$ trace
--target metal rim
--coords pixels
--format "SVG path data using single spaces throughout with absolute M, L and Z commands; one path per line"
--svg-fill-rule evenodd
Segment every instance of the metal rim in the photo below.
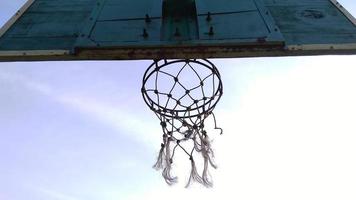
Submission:
M 141 90 L 143 98 L 148 107 L 154 112 L 167 117 L 178 118 L 191 118 L 204 115 L 205 114 L 209 114 L 215 107 L 217 103 L 220 99 L 223 93 L 223 88 L 222 83 L 221 76 L 215 65 L 209 61 L 205 59 L 200 59 L 205 62 L 202 62 L 196 59 L 182 59 L 176 60 L 171 61 L 163 60 L 164 64 L 158 65 L 161 60 L 157 60 L 152 63 L 145 72 L 143 77 L 142 86 Z M 193 108 L 188 108 L 198 103 L 193 103 L 185 109 L 176 110 L 174 109 L 168 109 L 164 107 L 152 99 L 147 93 L 145 86 L 149 78 L 155 73 L 159 70 L 170 65 L 174 64 L 177 63 L 194 63 L 209 69 L 212 73 L 212 74 L 218 78 L 218 84 L 216 90 L 213 95 L 209 100 L 202 100 L 205 102 L 201 105 Z M 193 112 L 198 112 L 195 114 L 190 114 Z M 202 110 L 202 112 L 199 111 Z

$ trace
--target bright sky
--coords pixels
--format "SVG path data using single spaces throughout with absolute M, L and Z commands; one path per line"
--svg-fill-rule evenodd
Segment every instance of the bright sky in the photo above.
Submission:
M 228 59 L 212 60 L 220 69 L 224 83 L 224 96 L 215 111 L 218 123 L 224 130 L 224 136 L 213 135 L 213 143 L 219 168 L 211 171 L 214 179 L 214 188 L 207 189 L 195 184 L 189 189 L 184 188 L 188 175 L 189 163 L 175 162 L 177 173 L 181 175 L 179 184 L 172 187 L 167 186 L 159 173 L 152 169 L 161 141 L 161 132 L 158 120 L 143 102 L 140 91 L 141 78 L 150 61 L 80 62 L 58 62 L 0 63 L 0 200 L 113 200 L 166 199 L 177 200 L 192 198 L 210 200 L 220 199 L 227 194 L 230 199 L 252 200 L 269 199 L 277 200 L 356 199 L 356 67 L 356 56 L 322 56 L 318 57 Z M 23 4 L 25 0 L 0 0 L 0 26 Z M 356 15 L 356 6 L 352 0 L 342 0 L 343 5 Z

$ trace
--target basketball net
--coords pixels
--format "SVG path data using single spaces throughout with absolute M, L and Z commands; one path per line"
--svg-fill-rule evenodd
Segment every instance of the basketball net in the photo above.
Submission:
M 217 127 L 215 116 L 213 110 L 223 94 L 223 88 L 220 74 L 216 67 L 210 62 L 204 59 L 188 59 L 184 60 L 175 60 L 171 61 L 163 60 L 154 61 L 146 71 L 143 78 L 142 91 L 143 98 L 147 105 L 156 115 L 160 121 L 161 128 L 163 133 L 161 146 L 157 160 L 153 167 L 158 170 L 162 170 L 162 174 L 167 184 L 171 185 L 177 182 L 177 178 L 171 173 L 176 151 L 180 149 L 186 154 L 190 161 L 191 165 L 191 172 L 186 187 L 188 187 L 194 181 L 202 184 L 207 187 L 212 187 L 212 182 L 208 170 L 209 166 L 216 168 L 214 161 L 214 153 L 211 147 L 211 143 L 204 122 L 208 117 L 212 117 L 214 124 L 214 128 L 219 130 L 222 135 L 222 129 Z M 198 172 L 195 160 L 196 156 L 201 156 L 203 161 L 203 169 L 201 173 Z

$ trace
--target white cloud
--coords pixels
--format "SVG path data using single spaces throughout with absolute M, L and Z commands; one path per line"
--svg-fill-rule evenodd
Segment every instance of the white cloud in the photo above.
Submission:
M 285 71 L 275 70 L 279 73 L 267 72 L 259 72 L 259 68 L 251 69 L 246 73 L 254 73 L 255 78 L 246 87 L 238 98 L 234 97 L 235 93 L 226 89 L 224 98 L 233 98 L 237 102 L 229 102 L 229 108 L 224 104 L 224 100 L 218 105 L 216 114 L 218 125 L 224 128 L 224 136 L 214 136 L 214 146 L 219 167 L 216 171 L 212 170 L 213 177 L 215 181 L 215 189 L 209 190 L 195 186 L 187 190 L 183 189 L 188 175 L 177 169 L 180 180 L 179 186 L 171 187 L 166 187 L 163 180 L 149 186 L 145 189 L 139 188 L 135 191 L 127 190 L 124 194 L 116 191 L 114 186 L 110 189 L 96 188 L 94 193 L 106 199 L 122 198 L 135 200 L 144 198 L 167 199 L 197 198 L 212 199 L 221 198 L 222 194 L 234 195 L 240 199 L 258 199 L 263 198 L 286 199 L 311 199 L 315 198 L 332 199 L 340 196 L 346 199 L 353 199 L 353 193 L 356 164 L 352 158 L 356 150 L 354 144 L 356 140 L 354 135 L 356 131 L 355 120 L 356 107 L 355 80 L 356 71 L 353 67 L 354 57 L 342 57 L 338 59 L 331 57 L 312 57 L 299 62 L 300 66 Z M 144 119 L 137 119 L 137 115 L 133 115 L 128 108 L 124 108 L 101 102 L 89 96 L 79 95 L 72 91 L 68 94 L 62 90 L 58 93 L 55 87 L 35 80 L 18 73 L 1 73 L 0 77 L 3 82 L 22 85 L 28 90 L 45 96 L 57 102 L 118 130 L 146 143 L 159 138 L 156 134 L 149 135 L 156 129 L 160 131 L 156 124 L 152 124 Z M 178 163 L 177 166 L 189 172 L 189 163 Z M 157 143 L 152 141 L 147 144 L 156 147 Z M 232 79 L 227 84 L 236 84 Z M 126 168 L 130 168 L 129 162 Z
M 41 196 L 45 196 L 46 199 L 51 200 L 80 200 L 80 199 L 71 195 L 70 195 L 60 192 L 46 188 L 40 187 L 32 187 L 34 191 L 37 191 Z
M 124 134 L 128 134 L 131 138 L 135 138 L 137 141 L 149 146 L 157 146 L 156 142 L 160 135 L 155 134 L 158 128 L 145 120 L 147 119 L 137 118 L 141 115 L 132 115 L 129 111 L 130 109 L 107 104 L 97 101 L 96 98 L 91 98 L 87 96 L 74 95 L 72 91 L 70 95 L 62 91 L 60 95 L 56 91 L 56 89 L 44 83 L 38 82 L 19 74 L 11 73 L 4 73 L 6 72 L 0 74 L 0 79 L 15 84 L 23 85 L 27 89 L 48 97 L 52 100 L 71 108 L 99 121 L 112 127 Z

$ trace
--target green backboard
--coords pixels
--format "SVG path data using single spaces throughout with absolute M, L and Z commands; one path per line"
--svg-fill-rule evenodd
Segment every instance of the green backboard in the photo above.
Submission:
M 152 59 L 175 58 L 223 58 L 246 57 L 345 54 L 356 54 L 356 21 L 336 0 L 159 0 L 29 0 L 0 31 L 0 61 L 43 60 L 97 60 L 120 59 Z

